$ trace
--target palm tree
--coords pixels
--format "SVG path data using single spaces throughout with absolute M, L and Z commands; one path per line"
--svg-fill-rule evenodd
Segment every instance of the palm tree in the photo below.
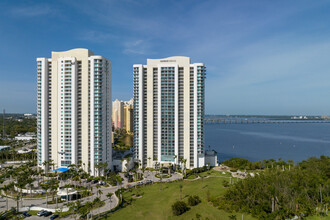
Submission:
M 127 162 L 127 163 L 125 164 L 126 168 L 127 173 L 129 171 L 129 167 L 130 157 L 128 157 L 126 158 Z
M 143 179 L 144 179 L 144 175 L 145 171 L 146 168 L 144 167 L 143 166 L 141 170 L 142 170 Z M 145 186 L 145 182 L 143 182 L 144 184 Z
M 69 201 L 68 190 L 71 186 L 68 184 L 67 184 L 62 187 L 65 188 L 66 188 L 67 195 L 66 197 L 67 201 L 67 204 L 69 204 Z
M 108 164 L 109 163 L 105 162 L 103 164 L 103 175 L 106 175 L 106 171 L 108 166 Z
M 26 182 L 27 183 L 27 187 L 31 188 L 30 189 L 30 196 L 32 199 L 32 191 L 33 183 L 35 180 L 35 178 L 28 178 Z
M 135 170 L 133 171 L 134 175 L 133 173 L 133 177 L 135 180 L 135 189 L 137 186 L 137 170 Z M 135 174 L 135 179 L 134 177 Z
M 51 159 L 49 162 L 49 165 L 53 167 L 52 171 L 53 170 L 55 169 L 55 165 L 54 160 Z
M 177 160 L 176 162 L 177 155 L 174 155 L 174 161 L 175 169 L 174 170 L 176 171 Z
M 14 182 L 10 182 L 8 185 L 8 190 L 10 190 L 11 194 L 11 198 L 13 198 L 13 192 L 15 183 Z
M 7 194 L 6 193 L 9 189 L 10 191 L 10 185 L 8 184 L 9 185 L 4 185 L 2 188 L 3 192 L 4 190 L 5 195 Z M 8 196 L 6 196 L 6 205 L 7 210 L 8 212 Z
M 99 163 L 95 165 L 94 166 L 94 176 L 96 176 L 96 170 L 98 170 L 98 177 L 100 174 L 100 169 L 101 167 Z
M 83 169 L 85 172 L 85 163 L 83 163 Z
M 111 209 L 111 198 L 113 194 L 114 193 L 109 192 L 106 196 L 108 197 L 110 201 L 109 203 L 110 207 L 110 211 Z
M 58 180 L 54 179 L 50 179 L 52 180 L 48 181 L 49 187 L 51 191 L 52 195 L 52 199 L 53 203 L 55 199 L 55 194 L 57 191 L 58 186 L 59 188 L 59 184 Z
M 99 188 L 100 190 L 100 185 L 96 185 L 97 191 L 97 197 L 99 197 L 99 190 L 100 192 Z
M 44 191 L 45 189 L 46 195 L 46 205 L 48 208 L 48 190 L 50 187 L 51 186 L 47 183 L 43 183 L 42 185 L 41 183 L 41 187 Z
M 103 193 L 104 192 L 100 189 L 98 189 L 98 194 L 101 198 L 101 196 Z
M 294 166 L 294 161 L 293 160 L 289 160 L 287 161 L 289 165 L 289 169 L 290 171 L 291 166 Z
M 149 163 L 149 167 L 151 164 L 150 163 L 151 157 L 148 157 Z
M 90 187 L 92 195 L 93 195 L 94 186 L 93 188 L 92 184 Z M 93 200 L 93 197 L 90 198 Z
M 18 193 L 20 198 L 21 198 L 21 201 L 23 207 L 23 203 L 22 196 L 23 195 L 22 190 L 24 187 L 25 186 L 27 185 L 27 179 L 25 175 L 21 176 L 18 178 L 17 179 L 15 186 L 20 189 L 20 193 Z
M 163 172 L 163 168 L 164 164 L 161 164 L 160 175 L 159 174 L 160 178 L 161 185 L 160 183 L 161 187 L 160 190 L 162 190 L 162 180 Z
M 19 201 L 20 199 L 18 193 L 16 197 L 15 198 L 15 199 L 17 203 L 17 206 L 16 211 L 19 212 Z
M 42 164 L 44 167 L 45 165 L 45 174 L 48 174 L 48 172 L 49 166 L 48 168 L 49 164 L 49 163 L 50 162 L 45 160 Z
M 86 197 L 89 196 L 89 191 L 86 189 L 82 191 L 82 197 Z
M 184 167 L 184 177 L 186 177 L 186 165 L 187 159 L 183 159 Z

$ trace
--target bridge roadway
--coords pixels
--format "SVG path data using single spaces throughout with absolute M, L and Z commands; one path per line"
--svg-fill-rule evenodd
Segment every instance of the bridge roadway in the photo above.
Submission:
M 330 120 L 307 120 L 309 119 L 303 120 L 278 120 L 260 119 L 261 120 L 255 119 L 233 119 L 215 118 L 206 118 L 208 119 L 204 119 L 205 124 L 247 124 L 266 123 L 330 123 Z

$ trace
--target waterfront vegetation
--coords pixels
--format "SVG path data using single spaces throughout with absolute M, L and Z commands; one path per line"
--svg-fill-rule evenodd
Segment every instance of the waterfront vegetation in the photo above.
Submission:
M 312 216 L 326 216 L 330 201 L 330 157 L 322 156 L 319 158 L 311 158 L 287 169 L 283 168 L 285 166 L 277 166 L 273 168 L 267 168 L 253 177 L 249 177 L 233 185 L 222 195 L 212 200 L 214 206 L 227 211 L 233 211 L 250 213 L 259 219 L 281 219 L 292 218 L 295 216 L 301 217 Z
M 284 161 L 282 159 L 278 159 L 277 161 L 273 159 L 265 160 L 260 161 L 252 162 L 246 159 L 242 158 L 232 158 L 222 162 L 222 164 L 232 168 L 235 170 L 239 169 L 242 170 L 255 170 L 267 168 L 289 168 L 293 166 L 294 164 L 294 162 L 292 160 Z

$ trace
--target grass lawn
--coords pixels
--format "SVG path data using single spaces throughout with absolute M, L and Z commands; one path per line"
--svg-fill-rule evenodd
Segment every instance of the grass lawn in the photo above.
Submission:
M 36 214 L 40 211 L 29 210 L 31 211 L 27 211 L 29 214 L 34 215 L 38 215 Z
M 242 219 L 242 214 L 228 213 L 218 209 L 207 202 L 207 191 L 212 197 L 216 197 L 224 193 L 225 189 L 222 185 L 223 180 L 228 180 L 228 178 L 221 178 L 221 175 L 226 176 L 216 171 L 208 171 L 213 175 L 219 176 L 219 178 L 213 177 L 191 181 L 184 180 L 179 182 L 156 184 L 135 189 L 130 192 L 125 192 L 123 196 L 126 201 L 130 201 L 132 199 L 132 203 L 124 208 L 117 211 L 108 216 L 109 219 L 156 219 L 197 219 L 196 216 L 197 213 L 201 215 L 201 219 L 216 219 L 220 220 L 222 219 L 227 220 L 229 215 L 236 215 L 237 219 Z M 188 195 L 197 195 L 201 198 L 202 202 L 196 206 L 192 207 L 189 211 L 179 216 L 173 216 L 171 206 L 175 201 L 180 200 L 180 184 L 183 184 L 182 195 L 183 199 L 186 203 Z M 244 214 L 244 220 L 255 219 L 250 216 Z M 132 196 L 133 194 L 138 195 L 142 195 L 142 197 L 134 199 Z
M 312 216 L 310 217 L 305 218 L 308 220 L 330 220 L 330 216 L 320 217 L 322 216 Z

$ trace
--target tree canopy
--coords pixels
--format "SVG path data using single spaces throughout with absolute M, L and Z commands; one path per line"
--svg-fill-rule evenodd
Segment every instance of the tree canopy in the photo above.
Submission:
M 276 168 L 271 169 L 266 169 L 260 172 L 254 177 L 249 177 L 231 186 L 225 194 L 225 195 L 212 202 L 221 209 L 229 211 L 241 211 L 249 213 L 261 219 L 284 219 L 296 216 L 300 217 L 318 214 L 324 215 L 329 205 L 330 199 L 330 157 L 322 155 L 319 159 L 314 157 L 300 163 L 296 166 L 284 170 Z

